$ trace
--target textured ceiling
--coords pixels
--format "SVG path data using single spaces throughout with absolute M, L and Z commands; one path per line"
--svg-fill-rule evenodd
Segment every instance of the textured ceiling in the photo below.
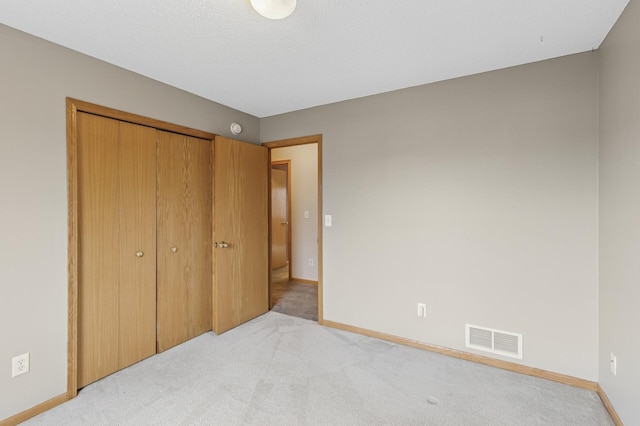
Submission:
M 257 14 L 245 0 L 0 0 L 0 22 L 7 25 L 253 115 L 263 117 L 329 103 L 595 49 L 599 46 L 627 4 L 628 0 L 299 0 L 298 7 L 289 18 L 277 21 L 268 20 Z

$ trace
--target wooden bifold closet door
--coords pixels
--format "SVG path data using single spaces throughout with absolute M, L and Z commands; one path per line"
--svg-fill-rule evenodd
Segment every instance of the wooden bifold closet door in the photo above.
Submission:
M 219 334 L 246 322 L 268 311 L 269 248 L 268 225 L 269 182 L 268 177 L 269 166 L 268 151 L 265 147 L 216 136 L 214 143 L 214 160 L 215 180 L 214 184 L 215 204 L 214 230 L 216 250 L 214 280 L 214 331 Z
M 156 243 L 155 198 L 156 140 L 155 129 L 139 126 L 85 113 L 79 113 L 77 119 L 78 143 L 78 219 L 79 233 L 78 254 L 79 262 L 78 315 L 78 388 L 83 386 L 155 353 L 156 291 Z
M 211 141 L 185 136 L 159 130 L 158 149 L 158 207 L 157 211 L 158 231 L 158 283 L 157 306 L 158 311 L 157 350 L 161 352 L 212 329 L 212 270 L 211 266 L 212 246 L 212 222 Z
M 211 329 L 212 253 L 211 232 L 212 222 L 211 141 L 185 136 L 82 112 L 77 113 L 78 164 L 78 348 L 77 384 L 79 388 L 163 350 L 176 345 Z

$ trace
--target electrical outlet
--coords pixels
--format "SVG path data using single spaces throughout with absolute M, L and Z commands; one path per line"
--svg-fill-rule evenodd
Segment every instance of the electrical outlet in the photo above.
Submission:
M 29 372 L 30 368 L 29 353 L 26 353 L 12 358 L 12 378 Z
M 426 318 L 426 304 L 424 303 L 418 303 L 417 306 L 417 314 L 419 317 L 423 317 Z
M 313 267 L 314 265 L 314 261 L 313 259 L 309 259 L 308 262 L 309 267 Z
M 617 373 L 617 360 L 616 356 L 612 351 L 610 354 L 610 367 L 611 371 L 615 376 Z

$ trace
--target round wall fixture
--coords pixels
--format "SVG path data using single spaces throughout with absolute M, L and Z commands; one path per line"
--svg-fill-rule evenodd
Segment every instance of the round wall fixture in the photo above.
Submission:
M 230 127 L 231 132 L 233 135 L 237 135 L 241 133 L 242 131 L 242 126 L 239 124 L 235 122 L 233 122 Z

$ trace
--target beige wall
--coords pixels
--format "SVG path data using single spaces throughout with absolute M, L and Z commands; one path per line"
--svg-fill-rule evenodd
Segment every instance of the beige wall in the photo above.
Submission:
M 0 25 L 0 161 L 0 260 L 0 391 L 0 420 L 66 392 L 67 294 L 67 220 L 65 98 L 72 97 L 138 114 L 228 136 L 230 123 L 235 120 L 243 125 L 242 139 L 254 142 L 259 140 L 259 119 L 206 100 Z M 31 352 L 31 373 L 10 379 L 11 357 L 24 353 Z
M 261 140 L 270 140 L 323 133 L 323 213 L 333 215 L 333 227 L 323 229 L 324 315 L 326 319 L 464 351 L 464 328 L 465 322 L 524 334 L 524 364 L 591 380 L 597 380 L 598 349 L 597 220 L 597 155 L 598 151 L 597 58 L 592 52 L 265 118 L 261 120 Z M 427 303 L 427 319 L 417 318 L 416 303 Z
M 292 186 L 291 202 L 292 250 L 292 263 L 291 268 L 292 277 L 314 281 L 318 281 L 318 204 L 317 187 L 318 177 L 317 144 L 309 144 L 275 149 L 271 151 L 272 161 L 283 160 L 291 160 Z M 309 213 L 309 218 L 305 219 L 303 214 L 306 209 Z M 313 259 L 313 266 L 309 266 L 309 259 Z
M 640 3 L 632 0 L 600 49 L 600 271 L 600 346 L 599 381 L 626 425 L 640 425 L 640 334 L 637 329 L 640 324 Z M 609 366 L 610 352 L 614 352 L 617 358 L 617 376 L 612 374 Z

